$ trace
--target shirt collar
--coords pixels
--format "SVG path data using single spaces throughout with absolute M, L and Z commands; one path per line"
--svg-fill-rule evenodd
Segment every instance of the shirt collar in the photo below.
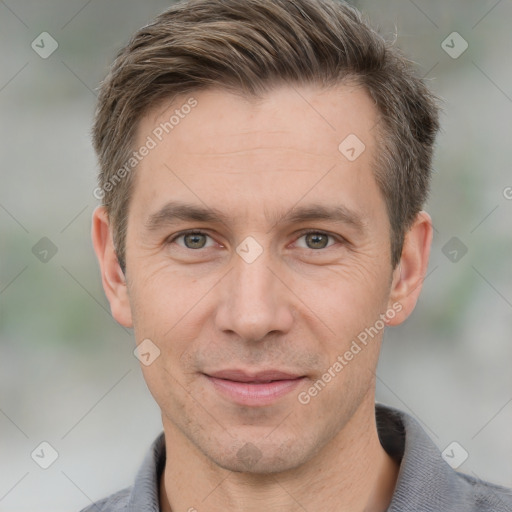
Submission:
M 400 462 L 400 469 L 392 500 L 386 512 L 398 512 L 406 510 L 413 510 L 417 512 L 460 510 L 460 505 L 470 492 L 470 485 L 444 461 L 438 448 L 426 433 L 418 421 L 411 416 L 397 409 L 376 404 L 376 416 L 380 441 L 386 452 Z
M 132 486 L 127 508 L 127 512 L 160 512 L 159 497 L 159 486 L 160 480 L 165 464 L 166 457 L 164 432 L 162 432 L 153 443 L 144 460 L 137 474 L 134 485 Z

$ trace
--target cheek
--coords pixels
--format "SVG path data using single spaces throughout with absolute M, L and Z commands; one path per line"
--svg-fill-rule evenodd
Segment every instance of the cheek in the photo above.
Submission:
M 301 297 L 305 304 L 323 320 L 335 338 L 347 339 L 347 335 L 354 336 L 361 330 L 373 325 L 382 313 L 386 311 L 390 286 L 390 270 L 370 265 L 358 264 L 340 265 L 333 267 L 319 279 L 298 285 L 298 289 L 302 290 Z
M 130 298 L 134 319 L 134 328 L 138 339 L 142 336 L 149 337 L 153 336 L 159 339 L 179 327 L 187 316 L 194 313 L 194 307 L 206 293 L 208 283 L 187 276 L 182 272 L 169 270 L 165 268 L 146 268 L 141 270 L 137 276 L 137 280 L 130 284 Z
M 211 305 L 208 300 L 208 292 L 216 282 L 213 278 L 194 279 L 182 272 L 168 270 L 159 268 L 140 276 L 138 281 L 132 285 L 130 293 L 134 312 L 134 330 L 137 343 L 149 338 L 158 347 L 159 357 L 149 366 L 142 365 L 144 377 L 152 394 L 158 402 L 173 401 L 173 407 L 179 407 L 179 392 L 181 388 L 189 389 L 197 369 L 197 362 L 193 356 L 198 341 L 205 338 L 204 331 L 212 312 Z

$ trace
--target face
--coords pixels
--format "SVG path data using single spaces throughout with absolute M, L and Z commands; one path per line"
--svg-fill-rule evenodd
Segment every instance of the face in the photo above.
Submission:
M 151 137 L 156 144 L 137 167 L 127 224 L 126 253 L 129 314 L 138 344 L 148 338 L 161 353 L 143 372 L 149 388 L 161 409 L 165 428 L 211 462 L 229 470 L 261 472 L 279 471 L 299 467 L 338 437 L 363 403 L 373 403 L 374 374 L 386 312 L 393 308 L 390 293 L 393 276 L 390 251 L 390 229 L 385 203 L 371 171 L 377 148 L 372 130 L 378 117 L 364 90 L 342 86 L 332 89 L 278 87 L 258 102 L 215 89 L 191 94 L 196 102 L 167 135 L 157 130 L 189 97 L 149 112 L 139 125 L 137 148 Z

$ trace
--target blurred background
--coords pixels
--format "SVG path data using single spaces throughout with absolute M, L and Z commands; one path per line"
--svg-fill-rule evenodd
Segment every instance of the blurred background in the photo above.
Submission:
M 147 390 L 135 357 L 133 336 L 110 317 L 90 239 L 91 214 L 98 201 L 93 197 L 97 168 L 89 138 L 98 85 L 118 49 L 127 42 L 132 33 L 168 7 L 171 1 L 100 0 L 0 0 L 0 142 L 1 146 L 0 235 L 0 511 L 69 512 L 131 484 L 147 448 L 162 428 L 158 409 Z M 377 0 L 352 2 L 363 10 L 384 37 L 394 38 L 443 101 L 442 131 L 438 140 L 432 191 L 427 209 L 433 217 L 435 234 L 429 272 L 417 309 L 403 326 L 387 330 L 378 371 L 377 400 L 408 412 L 418 419 L 441 450 L 457 441 L 457 458 L 467 457 L 458 470 L 512 487 L 512 264 L 512 130 L 511 1 L 493 0 Z M 57 460 L 45 470 L 36 456 L 43 450 Z

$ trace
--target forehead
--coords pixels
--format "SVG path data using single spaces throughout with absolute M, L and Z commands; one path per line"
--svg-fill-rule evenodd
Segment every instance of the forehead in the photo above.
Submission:
M 265 144 L 266 147 L 287 145 L 292 148 L 306 152 L 316 147 L 318 154 L 332 153 L 347 136 L 355 135 L 368 147 L 373 145 L 372 128 L 376 125 L 377 113 L 372 100 L 363 88 L 346 85 L 322 89 L 317 86 L 302 86 L 282 85 L 269 91 L 261 97 L 248 96 L 214 88 L 179 96 L 170 101 L 163 101 L 151 109 L 139 122 L 137 138 L 140 143 L 148 135 L 153 137 L 159 146 L 173 146 L 182 152 L 219 154 Z
M 159 104 L 145 115 L 139 122 L 136 147 L 141 147 L 150 141 L 151 149 L 139 163 L 135 175 L 134 192 L 145 205 L 149 216 L 152 205 L 160 206 L 170 199 L 177 198 L 212 203 L 228 208 L 236 204 L 247 212 L 258 200 L 263 209 L 284 201 L 284 208 L 301 198 L 308 188 L 327 194 L 351 195 L 354 206 L 363 190 L 375 187 L 372 169 L 376 146 L 373 130 L 377 119 L 376 110 L 368 94 L 361 88 L 342 86 L 331 88 L 281 86 L 258 99 L 245 97 L 216 89 L 201 91 Z

